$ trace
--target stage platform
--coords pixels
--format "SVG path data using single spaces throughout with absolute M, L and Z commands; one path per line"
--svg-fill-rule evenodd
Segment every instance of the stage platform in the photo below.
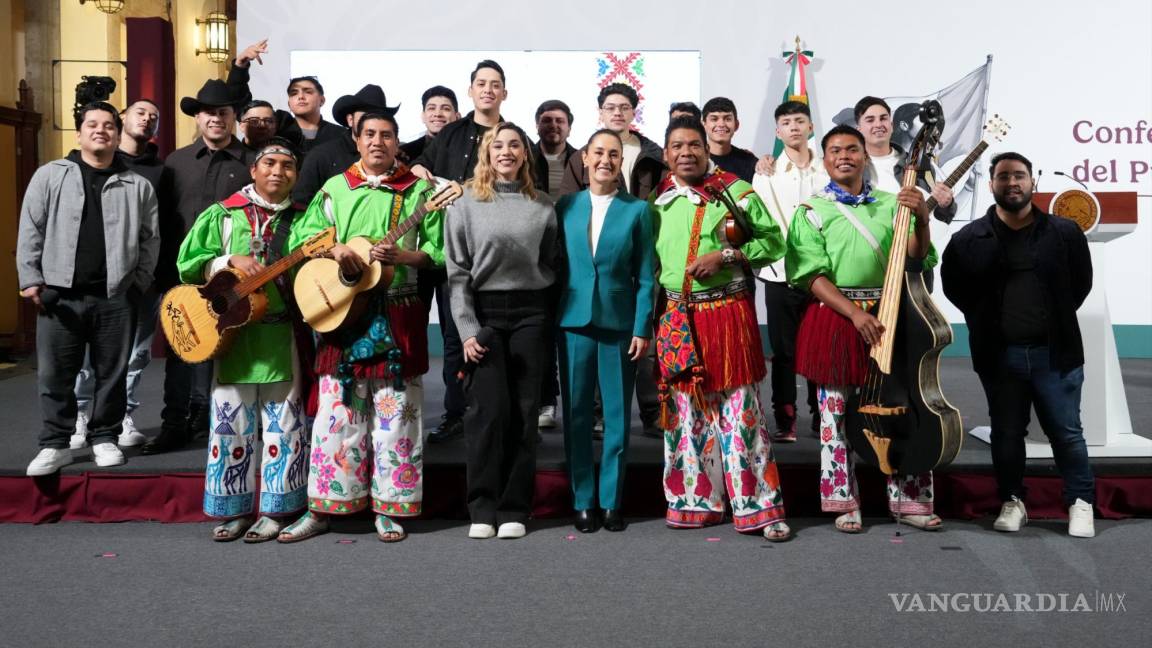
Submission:
M 34 367 L 26 362 L 0 371 L 0 522 L 43 522 L 61 520 L 104 522 L 139 520 L 189 522 L 205 520 L 200 510 L 205 459 L 204 440 L 181 451 L 152 457 L 138 456 L 135 449 L 126 449 L 127 464 L 112 468 L 96 468 L 88 451 L 77 453 L 77 460 L 54 477 L 33 479 L 23 475 L 27 464 L 36 453 L 40 416 Z M 979 517 L 999 511 L 988 446 L 966 434 L 956 462 L 936 472 L 937 512 L 946 517 Z M 1103 517 L 1152 516 L 1152 458 L 1092 459 L 1098 480 L 1096 505 Z M 445 443 L 427 445 L 425 456 L 425 517 L 457 519 L 464 518 L 465 440 L 461 437 Z M 818 444 L 815 435 L 808 432 L 808 416 L 800 415 L 801 440 L 794 444 L 775 444 L 775 456 L 781 467 L 785 504 L 790 516 L 820 516 L 818 497 Z M 659 517 L 663 510 L 661 441 L 643 436 L 635 415 L 629 450 L 625 513 L 637 517 Z M 570 514 L 570 496 L 565 472 L 562 434 L 559 428 L 544 431 L 537 458 L 536 517 L 562 517 Z M 968 358 L 944 358 L 941 377 L 949 400 L 962 412 L 965 430 L 988 422 L 986 401 Z M 1152 439 L 1152 360 L 1122 360 L 1124 380 L 1134 431 Z M 1063 517 L 1059 479 L 1052 459 L 1028 461 L 1029 511 L 1031 517 Z M 137 423 L 148 436 L 158 433 L 164 360 L 156 360 L 145 372 Z M 425 377 L 425 426 L 428 431 L 438 425 L 442 392 L 439 358 L 433 358 L 431 370 Z M 866 514 L 884 515 L 882 474 L 863 466 L 858 472 Z M 1033 435 L 1042 435 L 1034 421 Z

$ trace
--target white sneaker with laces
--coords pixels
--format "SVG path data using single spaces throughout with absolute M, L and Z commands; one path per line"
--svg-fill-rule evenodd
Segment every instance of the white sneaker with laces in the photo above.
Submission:
M 88 424 L 90 419 L 89 415 L 83 411 L 78 411 L 76 419 L 74 434 L 70 437 L 69 448 L 75 450 L 79 450 L 87 447 Z
M 1068 532 L 1070 536 L 1085 538 L 1095 537 L 1093 505 L 1078 498 L 1069 508 L 1069 523 Z
M 125 458 L 121 450 L 115 444 L 108 442 L 96 444 L 92 447 L 96 465 L 102 467 L 107 467 L 121 465 L 126 462 Z
M 27 467 L 26 474 L 33 477 L 50 475 L 58 471 L 62 467 L 72 463 L 72 455 L 69 449 L 65 449 L 43 448 Z
M 1005 532 L 1017 532 L 1026 524 L 1028 519 L 1024 503 L 1014 496 L 1011 501 L 1004 502 L 1000 513 L 995 521 L 993 526 L 995 530 Z
M 130 447 L 141 445 L 147 441 L 147 437 L 138 430 L 131 415 L 126 413 L 123 421 L 122 430 L 117 442 L 119 446 Z
M 517 539 L 526 536 L 526 528 L 524 524 L 519 522 L 508 522 L 500 525 L 497 534 L 498 538 L 505 539 Z
M 543 406 L 539 409 L 538 422 L 538 427 L 543 428 L 555 428 L 557 423 L 556 420 L 556 410 L 555 406 L 549 405 L 547 406 Z
M 474 539 L 488 539 L 494 537 L 496 534 L 496 530 L 494 526 L 486 524 L 472 524 L 469 529 L 468 537 Z

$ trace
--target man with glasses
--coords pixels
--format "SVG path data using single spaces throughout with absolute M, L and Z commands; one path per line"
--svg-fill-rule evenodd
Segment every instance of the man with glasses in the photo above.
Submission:
M 621 136 L 624 151 L 622 168 L 618 188 L 642 199 L 646 199 L 659 182 L 664 171 L 663 152 L 661 146 L 631 129 L 639 99 L 635 89 L 626 84 L 616 83 L 603 87 L 598 98 L 601 125 Z M 581 156 L 571 156 L 561 183 L 561 195 L 587 189 L 589 182 Z
M 253 150 L 260 150 L 277 132 L 277 123 L 274 109 L 269 102 L 261 100 L 254 100 L 249 102 L 241 109 L 239 122 L 240 130 L 246 145 Z

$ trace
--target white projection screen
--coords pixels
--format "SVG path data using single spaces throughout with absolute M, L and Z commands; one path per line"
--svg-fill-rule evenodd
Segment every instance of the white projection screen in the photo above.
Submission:
M 493 59 L 504 68 L 509 96 L 501 110 L 505 119 L 521 125 L 535 141 L 535 110 L 544 100 L 559 99 L 567 103 L 575 116 L 570 141 L 578 147 L 599 127 L 596 97 L 601 87 L 620 80 L 638 89 L 641 99 L 634 126 L 649 138 L 662 143 L 670 104 L 681 101 L 700 102 L 700 51 L 505 51 L 383 50 L 367 51 L 297 50 L 290 53 L 291 76 L 317 75 L 323 82 L 327 102 L 323 109 L 325 119 L 331 120 L 331 109 L 338 98 L 355 92 L 369 82 L 382 86 L 391 105 L 401 104 L 397 117 L 402 142 L 416 139 L 425 131 L 420 119 L 422 93 L 429 87 L 442 84 L 456 92 L 462 116 L 472 109 L 467 94 L 470 74 L 480 60 Z

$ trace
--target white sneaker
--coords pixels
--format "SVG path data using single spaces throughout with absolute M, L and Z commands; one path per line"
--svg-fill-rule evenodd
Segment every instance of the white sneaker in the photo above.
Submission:
M 50 475 L 58 471 L 62 467 L 72 463 L 72 456 L 69 449 L 63 449 L 43 448 L 27 467 L 26 474 L 33 477 Z
M 1095 537 L 1093 505 L 1078 498 L 1069 508 L 1069 523 L 1068 532 L 1070 536 L 1085 538 Z
M 82 411 L 78 411 L 76 419 L 74 432 L 70 439 L 69 448 L 75 450 L 79 450 L 87 447 L 88 424 L 90 419 L 88 414 Z
M 502 539 L 517 539 L 526 536 L 526 529 L 525 525 L 519 522 L 508 522 L 500 525 L 496 536 Z
M 124 464 L 126 460 L 121 450 L 115 444 L 108 442 L 96 444 L 92 447 L 96 465 L 102 467 L 110 467 Z
M 550 406 L 543 406 L 539 409 L 538 422 L 538 428 L 555 428 L 557 423 L 556 420 L 556 410 L 555 406 L 548 405 Z
M 117 441 L 118 445 L 126 447 L 132 447 L 141 445 L 148 440 L 146 436 L 138 430 L 131 415 L 126 413 L 122 425 L 122 431 Z
M 494 537 L 496 534 L 496 530 L 494 526 L 486 524 L 472 524 L 469 529 L 468 537 L 474 539 L 488 539 Z
M 1014 496 L 1011 501 L 1004 502 L 1000 513 L 993 526 L 995 530 L 1005 532 L 1018 532 L 1027 522 L 1027 515 L 1024 503 Z

